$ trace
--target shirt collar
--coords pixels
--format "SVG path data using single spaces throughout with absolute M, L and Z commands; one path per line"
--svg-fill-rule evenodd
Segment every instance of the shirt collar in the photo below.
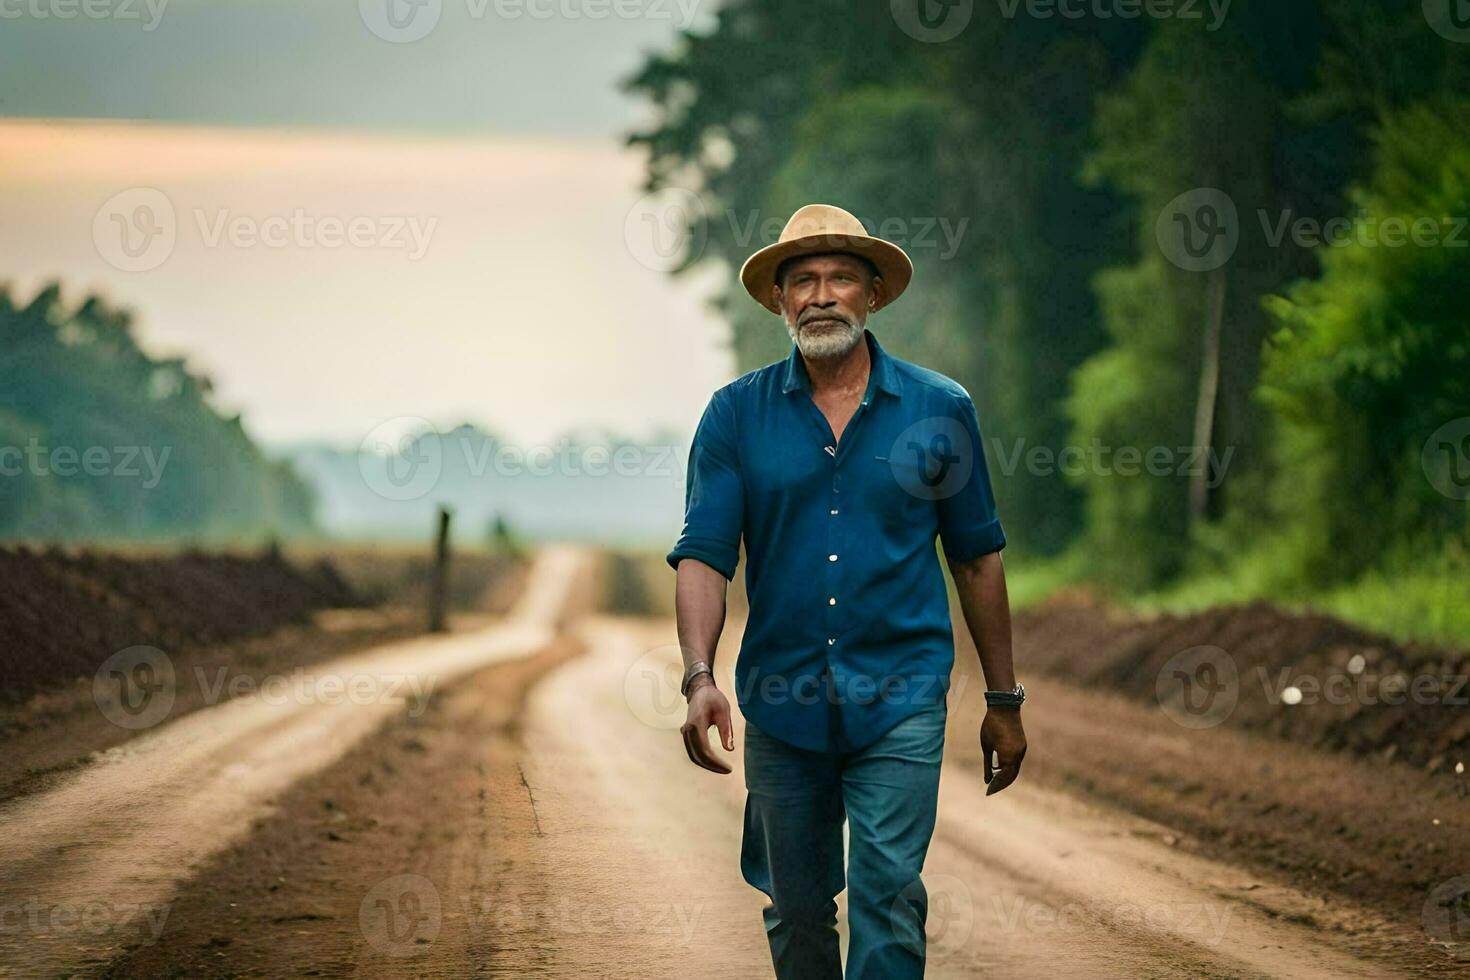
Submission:
M 902 387 L 893 359 L 884 349 L 870 330 L 864 327 L 864 339 L 868 345 L 870 356 L 870 368 L 869 391 L 875 387 L 897 397 L 901 397 Z M 784 394 L 800 389 L 810 393 L 810 382 L 803 358 L 797 345 L 793 343 L 787 362 L 783 387 Z

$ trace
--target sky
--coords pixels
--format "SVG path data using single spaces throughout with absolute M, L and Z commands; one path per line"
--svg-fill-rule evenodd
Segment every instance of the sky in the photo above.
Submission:
M 179 355 L 214 380 L 221 407 L 243 413 L 247 430 L 270 446 L 324 440 L 350 447 L 387 425 L 478 423 L 526 444 L 550 440 L 568 430 L 600 426 L 638 437 L 664 427 L 689 432 L 710 392 L 733 374 L 724 326 L 706 307 L 723 271 L 672 280 L 666 243 L 652 237 L 664 203 L 641 195 L 642 157 L 621 143 L 646 110 L 616 88 L 649 51 L 670 49 L 680 29 L 712 16 L 704 0 L 234 0 L 89 0 L 91 17 L 69 0 L 5 0 L 0 27 L 0 278 L 23 297 L 58 277 L 70 302 L 95 291 L 136 313 L 140 338 L 156 354 Z

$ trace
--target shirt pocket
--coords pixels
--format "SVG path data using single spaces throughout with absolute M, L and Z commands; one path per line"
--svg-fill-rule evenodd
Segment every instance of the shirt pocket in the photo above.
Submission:
M 882 525 L 889 528 L 922 529 L 937 528 L 937 513 L 934 501 L 926 493 L 925 488 L 931 477 L 917 458 L 906 458 L 902 455 L 879 454 L 872 458 L 869 484 L 873 489 L 872 497 L 877 517 Z

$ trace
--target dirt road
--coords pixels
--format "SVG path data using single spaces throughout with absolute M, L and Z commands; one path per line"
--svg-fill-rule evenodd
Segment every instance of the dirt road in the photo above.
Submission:
M 52 789 L 12 801 L 0 813 L 6 831 L 0 839 L 0 965 L 16 976 L 49 976 L 107 963 L 119 953 L 126 939 L 161 935 L 173 890 L 203 859 L 243 838 L 277 793 L 326 768 L 400 712 L 422 712 L 436 689 L 498 661 L 523 656 L 547 645 L 555 634 L 568 595 L 582 573 L 586 556 L 571 550 L 548 550 L 538 558 L 521 601 L 507 621 L 477 632 L 409 640 L 320 665 L 278 687 L 251 690 L 157 728 L 110 751 Z
M 673 624 L 664 619 L 577 617 L 554 639 L 581 558 L 556 552 L 538 562 L 517 616 L 486 632 L 391 646 L 335 664 L 333 674 L 433 678 L 438 686 L 422 704 L 273 707 L 227 702 L 158 729 L 60 785 L 0 811 L 7 833 L 0 845 L 0 959 L 11 975 L 198 976 L 737 978 L 770 976 L 758 895 L 738 873 L 743 775 L 720 777 L 691 768 L 675 731 L 683 716 Z M 930 976 L 1034 978 L 1447 977 L 1456 968 L 1402 920 L 1294 889 L 1288 879 L 1208 857 L 1172 829 L 1093 802 L 1075 767 L 1084 766 L 1109 793 L 1171 792 L 1174 766 L 1230 765 L 1226 756 L 1203 761 L 1193 737 L 1138 707 L 1047 681 L 1027 711 L 1027 731 L 1038 750 L 1023 781 L 999 797 L 985 798 L 977 768 L 975 690 L 953 692 L 939 823 L 924 876 L 930 892 Z M 1275 748 L 1271 757 L 1307 786 L 1345 777 L 1347 764 Z M 727 691 L 742 623 L 728 624 L 719 661 Z M 1258 764 L 1249 736 L 1232 734 L 1228 757 Z M 41 928 L 25 908 L 51 916 Z
M 1062 977 L 1390 977 L 1414 974 L 1343 952 L 1334 939 L 1303 923 L 1303 912 L 1321 904 L 1233 868 L 1181 852 L 1165 843 L 1164 828 L 1087 806 L 1065 795 L 1023 784 L 988 800 L 975 770 L 946 761 L 938 828 L 925 873 L 932 904 L 930 976 Z M 544 833 L 573 858 L 549 866 L 551 893 L 569 895 L 604 921 L 620 917 L 635 928 L 603 931 L 592 940 L 571 946 L 550 976 L 759 976 L 770 968 L 758 913 L 764 900 L 738 877 L 738 848 L 743 785 L 737 750 L 734 775 L 724 778 L 691 770 L 674 733 L 683 713 L 669 685 L 676 672 L 670 624 L 599 620 L 583 627 L 588 654 L 559 669 L 529 700 L 526 725 L 527 773 Z M 1039 712 L 1028 724 L 1044 733 L 1049 720 Z M 721 658 L 728 672 L 735 646 L 732 642 Z

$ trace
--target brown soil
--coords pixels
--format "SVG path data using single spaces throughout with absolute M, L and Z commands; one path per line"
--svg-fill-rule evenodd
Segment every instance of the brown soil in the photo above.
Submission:
M 190 553 L 169 557 L 127 557 L 93 553 L 39 552 L 19 547 L 0 549 L 0 631 L 7 639 L 6 669 L 0 676 L 0 700 L 16 703 L 45 688 L 92 675 L 109 655 L 131 646 L 148 645 L 174 651 L 220 644 L 267 633 L 287 624 L 306 622 L 314 610 L 364 604 L 327 562 L 308 568 L 295 567 L 271 553 L 255 557 Z
M 1193 615 L 1138 619 L 1120 615 L 1100 605 L 1070 597 L 1017 616 L 1017 661 L 1029 672 L 1042 671 L 1092 689 L 1115 691 L 1142 703 L 1159 706 L 1159 675 L 1174 656 L 1199 647 L 1218 647 L 1235 667 L 1234 706 L 1224 723 L 1303 745 L 1408 764 L 1435 772 L 1450 772 L 1458 761 L 1470 768 L 1470 653 L 1399 644 L 1323 615 L 1286 613 L 1265 603 L 1213 609 Z M 1300 701 L 1292 705 L 1290 687 L 1300 692 Z
M 1411 706 L 1270 704 L 1252 668 L 1291 665 L 1294 674 L 1340 668 L 1355 652 L 1389 669 L 1442 669 L 1463 662 L 1396 646 L 1324 617 L 1292 615 L 1261 605 L 1144 622 L 1112 615 L 1100 608 L 1069 601 L 1016 617 L 1016 669 L 1028 682 L 1027 728 L 1030 745 L 1025 778 L 1090 796 L 1170 827 L 1174 845 L 1250 868 L 1321 897 L 1324 924 L 1345 902 L 1372 909 L 1399 928 L 1395 936 L 1347 921 L 1332 926 L 1348 942 L 1365 938 L 1428 975 L 1456 971 L 1440 947 L 1424 941 L 1423 918 L 1439 887 L 1470 872 L 1470 805 L 1466 776 L 1455 774 L 1452 761 L 1428 766 L 1387 764 L 1389 754 L 1401 761 L 1440 757 L 1447 744 L 1464 747 L 1465 707 L 1443 706 L 1417 715 Z M 1200 644 L 1228 650 L 1241 668 L 1240 702 L 1225 724 L 1192 730 L 1173 721 L 1158 702 L 1154 677 L 1171 655 Z M 973 646 L 962 629 L 958 647 L 950 749 L 978 767 L 983 684 Z
M 549 549 L 539 557 L 509 615 L 453 619 L 450 634 L 379 645 L 334 660 L 312 676 L 331 687 L 309 685 L 300 696 L 237 698 L 151 730 L 86 765 L 3 805 L 3 821 L 22 831 L 4 838 L 2 904 L 8 911 L 0 968 L 36 976 L 132 969 L 118 959 L 169 934 L 178 891 L 213 897 L 247 887 L 220 866 L 222 855 L 243 854 L 248 867 L 271 835 L 252 835 L 273 822 L 282 800 L 329 784 L 365 745 L 391 751 L 407 725 L 406 762 L 446 750 L 444 786 L 474 775 L 478 754 L 518 712 L 521 680 L 484 691 L 475 685 L 480 675 L 520 678 L 524 658 L 558 645 L 556 625 L 586 609 L 599 582 L 583 554 L 569 549 Z M 322 842 L 339 844 L 354 827 L 340 826 L 343 812 L 371 814 L 368 826 L 386 825 L 389 833 L 374 842 L 374 858 L 391 862 L 422 847 L 441 847 L 466 825 L 466 813 L 436 805 L 437 786 L 399 776 L 397 765 L 388 760 L 381 805 L 354 796 L 355 778 L 332 801 L 331 827 Z M 194 967 L 139 967 L 135 975 L 195 975 Z M 422 720 L 426 710 L 452 738 L 440 745 Z M 313 826 L 297 812 L 284 825 L 288 837 Z M 276 960 L 266 975 L 296 975 L 297 964 Z M 310 912 L 287 918 L 294 930 L 322 920 Z M 342 697 L 373 677 L 383 681 L 360 698 Z M 287 862 L 295 869 L 330 863 L 330 848 L 315 860 Z M 227 929 L 213 947 L 251 934 Z M 410 824 L 423 828 L 418 841 L 397 835 Z M 371 867 L 370 858 L 352 854 L 352 868 Z M 280 896 L 289 903 L 313 892 L 308 888 Z M 498 840 L 493 854 L 511 850 Z
M 328 561 L 353 591 L 373 605 L 387 604 L 426 608 L 433 564 L 428 548 L 383 545 L 373 546 L 287 547 L 287 558 L 307 565 Z M 502 554 L 457 549 L 451 556 L 448 589 L 450 608 L 504 613 L 519 592 L 527 565 L 525 559 Z
M 188 554 L 138 557 L 17 547 L 0 549 L 0 630 L 6 638 L 5 669 L 0 674 L 0 736 L 8 750 L 0 756 L 0 801 L 41 788 L 99 752 L 118 746 L 141 732 L 112 723 L 94 700 L 93 680 L 99 665 L 115 652 L 134 646 L 154 646 L 169 658 L 178 681 L 171 711 L 160 722 L 175 720 L 210 704 L 220 679 L 258 682 L 359 649 L 422 633 L 426 619 L 423 600 L 428 564 L 422 556 L 351 549 L 330 558 L 320 551 L 299 557 Z M 451 566 L 451 604 L 457 625 L 466 626 L 508 609 L 525 580 L 525 564 L 493 555 L 457 556 Z M 374 606 L 390 587 L 421 601 Z
M 631 662 L 672 634 L 667 621 L 593 621 L 583 631 L 588 655 L 566 637 L 532 659 L 488 668 L 437 698 L 424 716 L 399 720 L 316 778 L 291 788 L 245 842 L 208 861 L 174 899 L 158 941 L 136 945 L 104 970 L 105 976 L 663 976 L 676 963 L 707 976 L 762 976 L 765 958 L 755 896 L 737 876 L 740 781 L 691 771 L 672 731 L 655 731 L 629 713 L 622 686 Z M 1432 880 L 1455 867 L 1452 849 L 1470 839 L 1464 807 L 1443 806 L 1442 837 L 1421 848 L 1423 811 L 1396 802 L 1425 792 L 1426 774 L 1397 766 L 1376 786 L 1363 779 L 1363 763 L 1227 728 L 1192 732 L 1123 697 L 1037 680 L 1026 720 L 1033 747 L 1021 786 L 994 801 L 981 798 L 976 732 L 983 709 L 973 659 L 962 657 L 954 694 L 941 819 L 929 870 L 948 905 L 969 897 L 976 928 L 963 942 L 946 933 L 935 948 L 935 977 L 990 972 L 1019 977 L 1455 976 L 1462 968 L 1419 934 L 1418 918 Z M 1065 930 L 1047 919 L 1010 921 L 994 909 L 1180 912 L 1202 901 L 1220 917 L 1221 941 L 1201 946 L 1146 929 L 1127 935 L 1081 920 Z M 1131 823 L 1110 807 L 1077 812 L 1049 787 L 1106 801 L 1151 818 Z M 697 934 L 691 937 L 659 902 L 686 913 Z M 726 674 L 738 639 L 738 620 L 724 643 Z M 1348 975 L 1314 958 L 1331 951 Z M 1251 869 L 1240 874 L 1206 858 Z
M 209 685 L 195 682 L 201 675 L 210 682 L 222 675 L 259 682 L 268 677 L 329 660 L 358 649 L 413 636 L 423 631 L 423 616 L 418 610 L 390 609 L 380 610 L 324 611 L 310 623 L 285 625 L 266 635 L 169 654 L 181 682 L 167 720 L 174 720 L 208 706 Z M 0 756 L 0 803 L 19 794 L 40 790 L 97 754 L 126 742 L 141 733 L 115 724 L 97 708 L 90 676 L 64 686 L 51 688 L 18 705 L 0 704 L 0 735 L 7 748 Z
M 504 976 L 530 974 L 545 949 L 505 947 L 504 932 L 492 927 L 497 910 L 543 907 L 532 895 L 539 877 L 527 868 L 526 841 L 538 834 L 536 810 L 516 749 L 517 723 L 528 691 L 536 680 L 580 651 L 576 642 L 564 637 L 532 658 L 489 668 L 437 698 L 421 717 L 403 717 L 317 778 L 295 786 L 279 800 L 276 814 L 258 823 L 248 842 L 222 853 L 181 889 L 171 905 L 165 928 L 158 942 L 138 946 L 104 970 L 107 977 L 188 977 L 393 975 L 401 962 L 404 975 L 440 976 L 476 974 L 493 962 L 505 966 Z M 380 891 L 392 905 L 432 911 L 434 918 L 395 934 L 371 898 Z
M 1031 746 L 1021 784 L 1000 798 L 983 798 L 977 733 L 984 708 L 974 650 L 960 629 L 940 824 L 926 877 L 973 899 L 977 924 L 996 906 L 1041 911 L 1079 907 L 1181 909 L 1206 901 L 1229 923 L 1220 946 L 1178 945 L 1167 932 L 1039 926 L 993 921 L 935 961 L 934 975 L 1085 976 L 1462 976 L 1470 945 L 1424 934 L 1425 915 L 1444 917 L 1440 886 L 1470 872 L 1470 807 L 1452 765 L 1399 765 L 1428 753 L 1410 744 L 1383 765 L 1388 742 L 1372 743 L 1359 716 L 1394 718 L 1383 730 L 1403 740 L 1422 730 L 1459 745 L 1439 722 L 1401 721 L 1401 712 L 1300 713 L 1263 696 L 1253 666 L 1326 669 L 1361 651 L 1366 664 L 1457 666 L 1460 660 L 1397 648 L 1333 622 L 1256 607 L 1143 623 L 1074 601 L 1017 617 L 1017 663 L 1032 698 L 1024 713 Z M 246 840 L 207 859 L 176 893 L 156 941 L 136 941 L 102 969 L 105 976 L 665 976 L 650 963 L 682 963 L 706 976 L 750 976 L 765 959 L 755 906 L 737 874 L 740 779 L 690 772 L 674 732 L 653 729 L 624 703 L 633 666 L 673 641 L 672 622 L 589 620 L 530 658 L 489 667 L 436 694 L 427 713 L 401 717 L 320 773 L 283 791 Z M 1224 724 L 1187 728 L 1161 709 L 1154 679 L 1172 655 L 1197 644 L 1219 646 L 1240 665 L 1239 705 Z M 643 606 L 659 594 L 617 583 L 629 570 L 616 564 L 586 592 Z M 560 917 L 570 907 L 635 914 L 634 928 Z M 696 939 L 668 926 L 661 902 L 701 913 Z M 721 671 L 732 667 L 740 622 L 734 618 L 722 645 Z

